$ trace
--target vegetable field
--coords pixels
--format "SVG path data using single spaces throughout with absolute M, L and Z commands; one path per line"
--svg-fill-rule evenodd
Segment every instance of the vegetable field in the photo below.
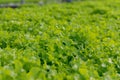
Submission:
M 42 6 L 30 5 L 32 6 L 23 6 L 19 8 L 14 9 L 10 8 L 0 8 L 0 80 L 119 80 L 120 78 L 120 0 L 100 0 L 92 1 L 88 0 L 90 1 L 85 1 L 69 3 L 57 4 L 50 4 Z

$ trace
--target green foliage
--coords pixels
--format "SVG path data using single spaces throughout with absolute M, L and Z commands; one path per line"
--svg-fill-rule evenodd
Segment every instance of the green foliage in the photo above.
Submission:
M 26 7 L 22 7 L 17 9 L 5 8 L 0 9 L 0 80 L 119 80 L 120 78 L 120 20 L 119 22 L 120 16 L 120 1 L 110 0 L 98 1 L 92 2 L 88 1 L 59 4 L 47 5 L 40 7 L 36 6 Z

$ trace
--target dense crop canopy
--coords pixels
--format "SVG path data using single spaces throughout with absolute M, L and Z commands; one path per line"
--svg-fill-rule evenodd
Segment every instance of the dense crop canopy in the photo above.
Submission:
M 17 9 L 5 8 L 0 9 L 0 80 L 119 80 L 120 78 L 120 5 L 120 1 L 111 0 L 109 1 L 101 1 L 99 0 L 94 2 L 90 1 L 77 2 L 77 3 L 47 5 L 40 7 L 36 6 L 26 7 L 22 7 Z

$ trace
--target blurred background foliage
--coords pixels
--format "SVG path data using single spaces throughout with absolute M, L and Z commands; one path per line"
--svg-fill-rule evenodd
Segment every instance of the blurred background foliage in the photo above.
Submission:
M 45 3 L 43 4 L 52 3 L 59 3 L 63 2 L 67 1 L 65 2 L 70 1 L 87 1 L 85 0 L 0 0 L 0 4 L 6 3 L 4 4 L 11 3 L 22 3 L 20 2 L 29 3 Z M 96 1 L 94 0 L 87 0 L 90 1 Z

